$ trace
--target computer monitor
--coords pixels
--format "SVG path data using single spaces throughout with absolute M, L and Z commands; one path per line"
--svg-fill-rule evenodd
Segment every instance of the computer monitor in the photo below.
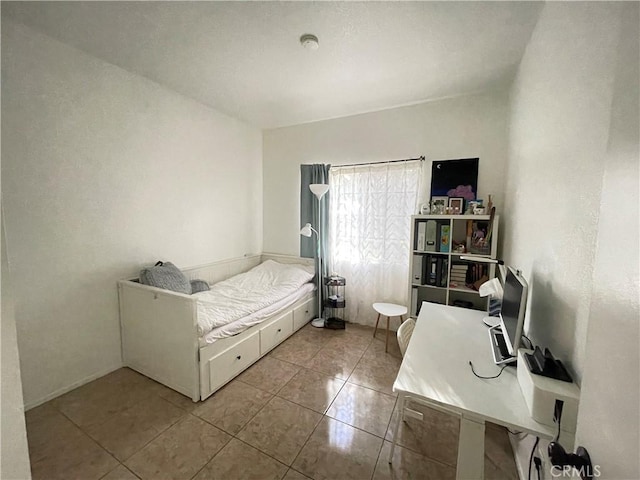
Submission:
M 520 344 L 523 331 L 527 298 L 528 285 L 524 278 L 513 268 L 509 267 L 507 273 L 503 288 L 503 296 L 500 316 L 502 332 L 509 354 L 515 357 Z

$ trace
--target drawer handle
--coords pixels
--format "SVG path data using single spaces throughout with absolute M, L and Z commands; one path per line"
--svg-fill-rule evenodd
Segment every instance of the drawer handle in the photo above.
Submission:
M 276 331 L 279 333 L 283 330 L 280 328 Z
M 309 313 L 308 308 L 306 311 L 305 309 L 305 313 L 309 314 L 307 313 Z
M 241 359 L 241 355 L 239 355 L 236 357 L 238 361 L 239 360 Z

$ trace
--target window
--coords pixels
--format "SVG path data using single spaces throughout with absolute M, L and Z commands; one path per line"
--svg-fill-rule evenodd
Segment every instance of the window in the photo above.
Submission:
M 407 303 L 407 285 L 410 249 L 410 215 L 415 214 L 422 171 L 422 161 L 407 161 L 353 166 L 332 166 L 330 171 L 331 201 L 329 216 L 330 234 L 331 267 L 333 271 L 347 278 L 346 316 L 349 321 L 373 325 L 375 319 L 371 305 L 375 302 Z

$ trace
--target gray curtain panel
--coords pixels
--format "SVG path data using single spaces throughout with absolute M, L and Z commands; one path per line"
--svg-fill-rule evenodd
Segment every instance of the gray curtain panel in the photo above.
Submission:
M 314 194 L 309 190 L 309 184 L 329 184 L 329 175 L 330 165 L 320 164 L 313 164 L 309 165 L 301 165 L 300 219 L 300 229 L 308 222 L 320 233 L 320 246 L 321 258 L 325 259 L 320 266 L 316 258 L 316 269 L 324 276 L 329 275 L 329 247 L 328 243 L 329 235 L 329 217 L 330 191 L 323 197 L 322 206 L 322 216 L 319 218 L 318 207 L 318 201 Z M 300 235 L 300 256 L 310 258 L 316 257 L 316 234 L 312 234 L 310 238 Z

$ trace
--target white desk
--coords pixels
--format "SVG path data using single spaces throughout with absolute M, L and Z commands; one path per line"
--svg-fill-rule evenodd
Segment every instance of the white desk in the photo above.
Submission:
M 468 361 L 472 361 L 478 375 L 489 376 L 497 374 L 501 368 L 494 364 L 486 326 L 482 322 L 485 312 L 424 302 L 393 388 L 399 394 L 400 408 L 389 462 L 392 457 L 399 426 L 406 400 L 410 399 L 461 415 L 457 465 L 457 479 L 482 479 L 484 474 L 484 423 L 487 421 L 545 438 L 552 439 L 555 433 L 553 428 L 540 424 L 532 419 L 518 383 L 515 367 L 507 367 L 497 379 L 479 379 L 472 372 Z

